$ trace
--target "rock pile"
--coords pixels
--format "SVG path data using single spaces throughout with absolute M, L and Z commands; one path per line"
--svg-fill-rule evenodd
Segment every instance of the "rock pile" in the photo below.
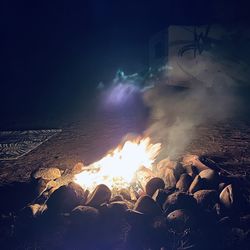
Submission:
M 225 176 L 203 164 L 197 156 L 186 156 L 179 162 L 173 162 L 168 159 L 159 162 L 155 168 L 154 175 L 149 178 L 142 178 L 142 191 L 124 189 L 113 192 L 106 186 L 102 184 L 98 185 L 92 192 L 83 189 L 72 181 L 72 177 L 76 171 L 82 171 L 82 167 L 78 164 L 73 171 L 63 175 L 57 168 L 39 170 L 32 174 L 32 183 L 36 183 L 34 191 L 38 197 L 18 212 L 1 216 L 1 229 L 0 233 L 1 239 L 1 249 L 31 249 L 35 248 L 50 249 L 162 249 L 248 249 L 250 235 L 249 184 L 236 176 Z

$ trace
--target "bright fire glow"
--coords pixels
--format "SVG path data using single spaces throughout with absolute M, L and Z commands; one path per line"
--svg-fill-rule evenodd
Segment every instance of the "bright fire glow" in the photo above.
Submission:
M 161 143 L 152 144 L 149 137 L 142 139 L 137 139 L 133 141 L 130 140 L 119 146 L 104 157 L 100 160 L 90 165 L 82 172 L 76 175 L 74 181 L 83 187 L 92 190 L 99 184 L 103 184 L 107 185 L 111 189 L 125 187 L 129 187 L 137 170 L 142 166 L 143 166 L 152 170 L 152 165 L 160 151 Z

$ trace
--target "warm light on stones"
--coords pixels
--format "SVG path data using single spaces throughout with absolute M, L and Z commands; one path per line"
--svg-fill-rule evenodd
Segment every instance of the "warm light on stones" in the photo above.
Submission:
M 107 185 L 110 189 L 119 188 L 129 187 L 134 177 L 136 172 L 139 168 L 143 166 L 152 170 L 152 166 L 156 158 L 160 151 L 161 147 L 161 143 L 152 144 L 149 137 L 141 139 L 137 138 L 136 140 L 127 140 L 124 144 L 120 145 L 100 160 L 88 166 L 84 171 L 80 173 L 75 175 L 75 179 L 74 181 L 83 187 L 92 190 L 99 184 L 103 184 Z

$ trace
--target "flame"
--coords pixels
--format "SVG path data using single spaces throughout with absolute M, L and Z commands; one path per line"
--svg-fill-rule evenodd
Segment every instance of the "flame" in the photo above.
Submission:
M 152 167 L 155 160 L 160 151 L 161 145 L 160 143 L 152 144 L 149 137 L 143 139 L 129 140 L 112 151 L 100 160 L 89 165 L 84 171 L 80 173 L 75 175 L 74 181 L 83 187 L 90 190 L 94 189 L 96 185 L 100 184 L 104 184 L 108 186 L 111 190 L 115 188 L 124 188 L 129 187 L 137 170 L 142 166 L 143 166 L 152 170 Z

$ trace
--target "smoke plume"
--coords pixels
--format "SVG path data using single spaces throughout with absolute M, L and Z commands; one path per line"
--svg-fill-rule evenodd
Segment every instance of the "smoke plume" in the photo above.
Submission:
M 200 63 L 196 66 L 195 71 L 198 77 L 193 77 L 193 79 L 188 76 L 186 80 L 190 83 L 188 87 L 175 86 L 167 85 L 163 83 L 144 93 L 144 99 L 146 104 L 150 109 L 150 123 L 146 133 L 151 136 L 153 140 L 161 142 L 164 150 L 161 155 L 165 157 L 169 156 L 173 158 L 177 157 L 185 151 L 190 143 L 197 135 L 196 128 L 201 125 L 208 126 L 215 122 L 224 121 L 233 115 L 238 106 L 237 99 L 234 93 L 233 81 L 226 71 L 220 72 L 219 77 L 212 72 L 220 70 L 220 64 L 208 62 L 200 58 Z M 209 69 L 210 74 L 202 75 L 202 72 L 208 72 L 202 69 Z M 177 60 L 176 58 L 171 60 Z

